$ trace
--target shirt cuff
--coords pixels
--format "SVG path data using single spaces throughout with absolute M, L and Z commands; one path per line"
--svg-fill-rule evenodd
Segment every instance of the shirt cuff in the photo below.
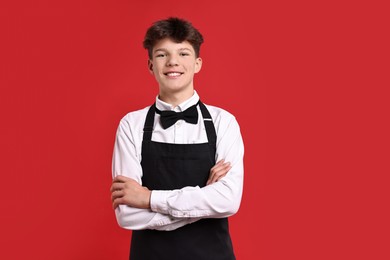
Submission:
M 153 190 L 151 193 L 150 206 L 152 211 L 155 212 L 163 214 L 169 214 L 168 209 L 168 205 L 167 200 L 168 196 L 171 192 L 172 191 L 158 190 Z

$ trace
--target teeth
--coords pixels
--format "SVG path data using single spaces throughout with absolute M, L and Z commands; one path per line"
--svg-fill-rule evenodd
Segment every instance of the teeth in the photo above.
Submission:
M 167 73 L 167 75 L 173 77 L 179 76 L 182 74 L 177 72 L 173 72 L 171 73 Z

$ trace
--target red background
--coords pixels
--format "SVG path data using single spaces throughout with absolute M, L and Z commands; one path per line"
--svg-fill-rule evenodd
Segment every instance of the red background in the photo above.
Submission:
M 384 2 L 372 1 L 153 1 L 91 0 L 47 1 L 3 1 L 0 5 L 0 47 L 1 122 L 0 259 L 127 259 L 131 232 L 118 228 L 110 202 L 111 156 L 116 128 L 121 117 L 128 112 L 152 104 L 158 88 L 147 70 L 147 55 L 141 44 L 146 29 L 154 20 L 174 15 L 189 19 L 206 37 L 201 53 L 204 65 L 194 84 L 204 102 L 222 107 L 235 114 L 241 126 L 246 149 L 244 194 L 240 212 L 231 218 L 231 231 L 238 259 L 390 259 L 389 244 L 389 93 L 389 14 Z

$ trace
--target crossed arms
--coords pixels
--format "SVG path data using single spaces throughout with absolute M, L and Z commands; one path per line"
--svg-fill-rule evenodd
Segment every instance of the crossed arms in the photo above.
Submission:
M 143 229 L 172 230 L 204 218 L 221 218 L 230 216 L 236 213 L 241 202 L 243 179 L 243 161 L 244 149 L 239 127 L 234 117 L 227 121 L 220 121 L 217 127 L 217 164 L 211 169 L 206 187 L 186 187 L 176 190 L 149 190 L 141 185 L 142 169 L 136 150 L 137 146 L 136 137 L 131 134 L 135 131 L 130 127 L 129 120 L 122 120 L 118 128 L 113 157 L 113 181 L 110 189 L 112 205 L 115 210 L 118 223 L 123 228 L 135 230 Z

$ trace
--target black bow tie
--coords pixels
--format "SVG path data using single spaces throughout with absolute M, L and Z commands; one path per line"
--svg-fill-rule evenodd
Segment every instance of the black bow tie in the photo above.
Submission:
M 199 104 L 195 104 L 184 111 L 182 112 L 178 112 L 166 110 L 167 111 L 161 111 L 156 108 L 156 113 L 160 114 L 160 118 L 161 124 L 164 129 L 168 128 L 177 122 L 177 120 L 181 119 L 186 121 L 187 122 L 192 124 L 196 124 L 198 121 L 198 116 L 197 105 Z

